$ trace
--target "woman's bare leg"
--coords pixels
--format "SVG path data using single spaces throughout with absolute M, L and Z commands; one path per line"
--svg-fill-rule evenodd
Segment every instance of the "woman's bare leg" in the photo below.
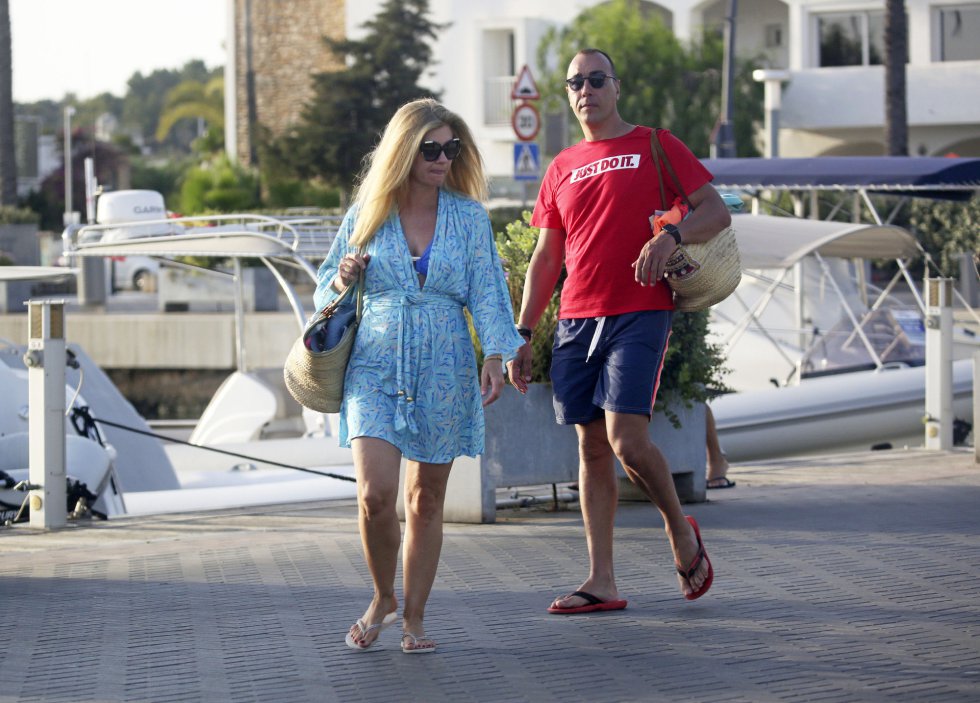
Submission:
M 398 602 L 394 592 L 394 584 L 401 534 L 396 508 L 401 455 L 398 449 L 384 440 L 364 437 L 351 440 L 357 481 L 360 533 L 366 562 L 373 581 L 374 597 L 361 619 L 368 626 L 380 623 L 389 614 L 398 610 Z M 380 631 L 376 629 L 364 635 L 355 624 L 351 629 L 352 636 L 362 646 L 367 646 L 376 639 Z
M 443 518 L 445 495 L 452 462 L 444 464 L 433 464 L 410 461 L 407 466 L 405 489 L 406 532 L 403 559 L 404 602 L 403 617 L 403 630 L 419 638 L 414 644 L 419 648 L 431 648 L 435 644 L 425 637 L 424 620 L 425 608 L 435 577 L 440 557 L 443 538 Z

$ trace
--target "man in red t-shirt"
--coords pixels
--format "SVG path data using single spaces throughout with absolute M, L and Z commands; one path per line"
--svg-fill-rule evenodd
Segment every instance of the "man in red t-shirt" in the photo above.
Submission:
M 712 177 L 681 141 L 664 130 L 658 136 L 695 211 L 677 225 L 667 225 L 654 237 L 649 220 L 656 210 L 669 210 L 677 194 L 670 191 L 671 178 L 662 174 L 670 202 L 662 204 L 651 154 L 651 129 L 626 123 L 618 113 L 619 83 L 611 57 L 597 49 L 583 49 L 571 60 L 566 79 L 569 101 L 586 138 L 560 153 L 546 171 L 531 222 L 541 232 L 528 268 L 518 328 L 528 341 L 554 290 L 564 264 L 568 275 L 563 287 L 551 371 L 557 422 L 576 425 L 580 448 L 579 487 L 590 561 L 590 575 L 574 593 L 556 598 L 547 611 L 566 614 L 626 608 L 616 588 L 613 565 L 613 524 L 618 496 L 614 459 L 618 457 L 630 479 L 647 494 L 663 515 L 684 596 L 691 601 L 706 593 L 714 574 L 694 519 L 683 514 L 665 458 L 649 438 L 648 427 L 673 314 L 672 292 L 663 279 L 666 262 L 679 243 L 704 242 L 731 223 L 727 207 L 710 183 Z M 513 384 L 525 393 L 532 361 L 530 345 L 526 343 L 508 365 Z

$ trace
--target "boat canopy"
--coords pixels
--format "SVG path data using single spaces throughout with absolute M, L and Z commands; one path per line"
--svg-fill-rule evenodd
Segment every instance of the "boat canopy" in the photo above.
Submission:
M 77 274 L 77 269 L 62 267 L 40 266 L 0 266 L 0 281 L 35 281 L 54 280 Z
M 702 159 L 702 163 L 714 176 L 713 184 L 718 188 L 807 190 L 827 190 L 887 192 L 912 196 L 960 200 L 969 200 L 980 187 L 980 158 L 912 157 L 876 157 L 751 158 Z
M 901 227 L 890 225 L 874 225 L 763 215 L 733 215 L 733 220 L 743 268 L 754 269 L 782 269 L 790 267 L 807 255 L 816 253 L 826 257 L 882 259 L 897 259 L 911 257 L 919 253 L 919 247 L 913 235 Z

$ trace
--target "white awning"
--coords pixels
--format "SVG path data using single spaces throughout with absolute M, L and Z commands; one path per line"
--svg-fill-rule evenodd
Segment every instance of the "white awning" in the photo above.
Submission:
M 0 266 L 0 281 L 34 281 L 51 280 L 76 275 L 78 271 L 72 268 L 44 266 Z
M 734 215 L 733 220 L 743 268 L 752 269 L 779 269 L 788 268 L 807 255 L 817 253 L 826 257 L 884 259 L 907 258 L 920 252 L 916 239 L 910 232 L 898 226 L 861 224 L 761 215 Z

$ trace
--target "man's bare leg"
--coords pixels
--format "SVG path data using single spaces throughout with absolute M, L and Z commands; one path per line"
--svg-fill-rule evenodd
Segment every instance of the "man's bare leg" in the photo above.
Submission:
M 697 538 L 683 511 L 665 458 L 658 448 L 650 441 L 648 431 L 649 419 L 643 415 L 606 412 L 606 418 L 610 444 L 632 482 L 640 487 L 661 513 L 676 564 L 686 569 L 694 560 L 698 553 Z M 708 564 L 704 560 L 689 580 L 678 576 L 682 592 L 687 595 L 698 590 L 708 576 Z
M 590 563 L 590 572 L 586 581 L 577 589 L 591 594 L 603 601 L 615 600 L 619 598 L 615 583 L 613 560 L 613 540 L 614 522 L 618 496 L 618 489 L 613 451 L 608 442 L 604 417 L 600 418 L 587 425 L 576 425 L 579 442 L 579 491 Z M 569 595 L 555 599 L 552 606 L 559 608 L 573 608 L 588 604 L 582 597 Z

